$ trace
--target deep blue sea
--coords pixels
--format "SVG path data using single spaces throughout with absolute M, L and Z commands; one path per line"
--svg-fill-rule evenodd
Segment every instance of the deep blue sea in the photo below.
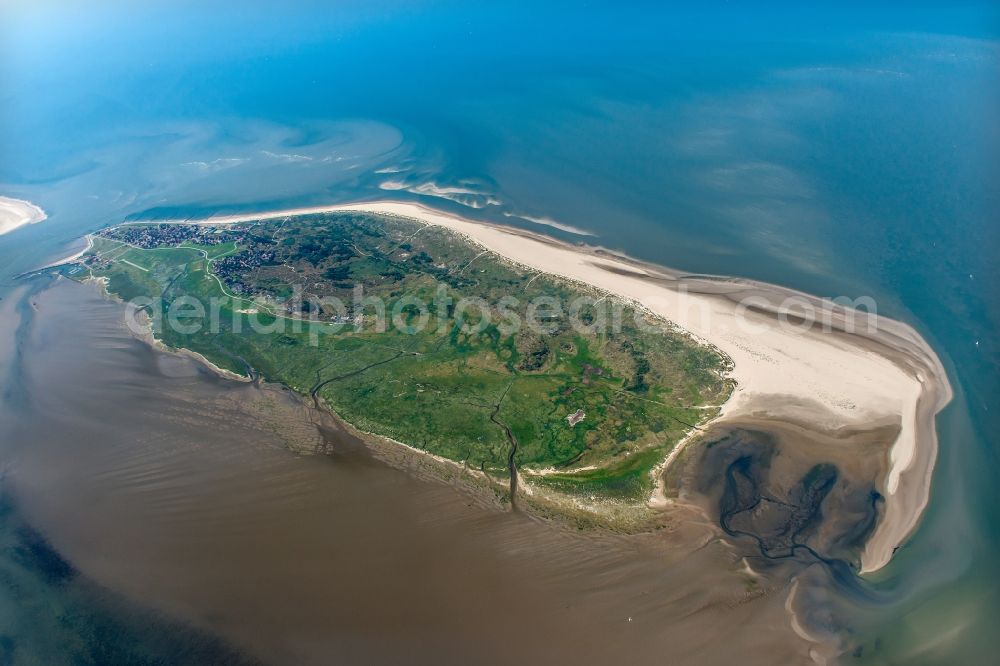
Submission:
M 579 3 L 366 2 L 271 4 L 42 2 L 0 4 L 0 193 L 38 202 L 51 219 L 0 238 L 0 297 L 13 288 L 15 276 L 67 251 L 81 235 L 132 215 L 190 215 L 390 197 L 417 201 L 461 213 L 625 251 L 633 256 L 693 272 L 747 276 L 827 296 L 873 296 L 881 312 L 917 327 L 941 356 L 955 389 L 955 401 L 939 416 L 940 454 L 930 506 L 917 533 L 870 584 L 878 601 L 852 601 L 836 623 L 852 633 L 874 663 L 975 663 L 1000 645 L 1000 491 L 995 477 L 1000 466 L 1000 261 L 1000 9 L 993 3 L 776 3 L 767 8 L 719 3 L 684 7 Z

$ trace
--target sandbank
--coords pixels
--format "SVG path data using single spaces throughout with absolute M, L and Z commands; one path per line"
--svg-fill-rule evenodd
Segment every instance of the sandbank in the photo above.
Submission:
M 40 222 L 47 218 L 46 213 L 38 206 L 28 201 L 0 196 L 0 236 L 9 233 L 23 226 Z

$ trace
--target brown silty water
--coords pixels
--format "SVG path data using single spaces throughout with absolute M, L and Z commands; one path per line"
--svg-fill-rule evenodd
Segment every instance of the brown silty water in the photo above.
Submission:
M 784 606 L 791 586 L 791 571 L 778 567 L 762 576 L 745 569 L 742 554 L 722 538 L 716 522 L 696 511 L 682 512 L 664 531 L 628 536 L 573 529 L 504 508 L 459 484 L 421 478 L 374 458 L 365 444 L 318 416 L 306 402 L 279 387 L 236 382 L 218 377 L 193 360 L 154 349 L 129 335 L 122 322 L 122 306 L 102 298 L 94 288 L 63 281 L 35 295 L 16 340 L 13 298 L 3 304 L 4 369 L 16 373 L 18 400 L 7 400 L 0 429 L 6 486 L 27 518 L 69 562 L 94 582 L 135 602 L 219 636 L 253 656 L 274 663 L 662 663 L 807 663 L 810 645 L 795 634 Z

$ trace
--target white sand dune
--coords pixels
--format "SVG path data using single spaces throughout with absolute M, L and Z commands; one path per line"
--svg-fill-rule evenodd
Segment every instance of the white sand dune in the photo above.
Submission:
M 882 492 L 886 500 L 884 513 L 861 556 L 864 573 L 880 569 L 915 528 L 929 498 L 930 481 L 937 453 L 935 415 L 951 398 L 951 388 L 939 359 L 917 332 L 903 323 L 841 307 L 832 307 L 818 298 L 772 285 L 746 280 L 685 275 L 591 248 L 576 247 L 520 230 L 474 222 L 412 203 L 368 202 L 219 217 L 197 222 L 222 224 L 324 212 L 357 211 L 406 217 L 458 232 L 478 245 L 524 267 L 583 283 L 630 301 L 666 319 L 729 356 L 734 365 L 731 375 L 737 386 L 718 421 L 748 416 L 786 421 L 825 432 L 899 425 L 898 437 L 891 447 Z M 825 325 L 805 326 L 795 316 L 811 309 L 823 313 Z
M 46 213 L 38 206 L 28 201 L 0 196 L 0 236 L 9 233 L 23 226 L 40 222 L 47 218 Z

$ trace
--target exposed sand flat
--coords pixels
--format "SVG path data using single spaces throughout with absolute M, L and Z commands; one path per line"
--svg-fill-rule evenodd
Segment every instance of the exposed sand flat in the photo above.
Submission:
M 30 202 L 18 199 L 0 196 L 0 236 L 9 233 L 22 226 L 37 223 L 46 219 L 47 215 L 41 208 Z
M 458 232 L 477 244 L 523 266 L 584 283 L 633 302 L 666 319 L 728 355 L 735 366 L 731 375 L 737 386 L 717 422 L 748 416 L 791 422 L 819 432 L 899 425 L 899 436 L 890 446 L 882 492 L 886 500 L 884 514 L 862 555 L 862 572 L 874 571 L 887 564 L 894 550 L 914 529 L 928 501 L 931 476 L 938 451 L 934 417 L 951 399 L 951 389 L 939 359 L 917 332 L 903 323 L 830 304 L 815 297 L 772 285 L 747 280 L 684 275 L 665 268 L 643 264 L 603 250 L 573 246 L 521 230 L 474 222 L 412 203 L 368 202 L 216 217 L 208 220 L 173 220 L 169 221 L 222 224 L 324 212 L 352 211 L 403 216 Z M 807 327 L 799 317 L 811 308 L 821 318 Z

